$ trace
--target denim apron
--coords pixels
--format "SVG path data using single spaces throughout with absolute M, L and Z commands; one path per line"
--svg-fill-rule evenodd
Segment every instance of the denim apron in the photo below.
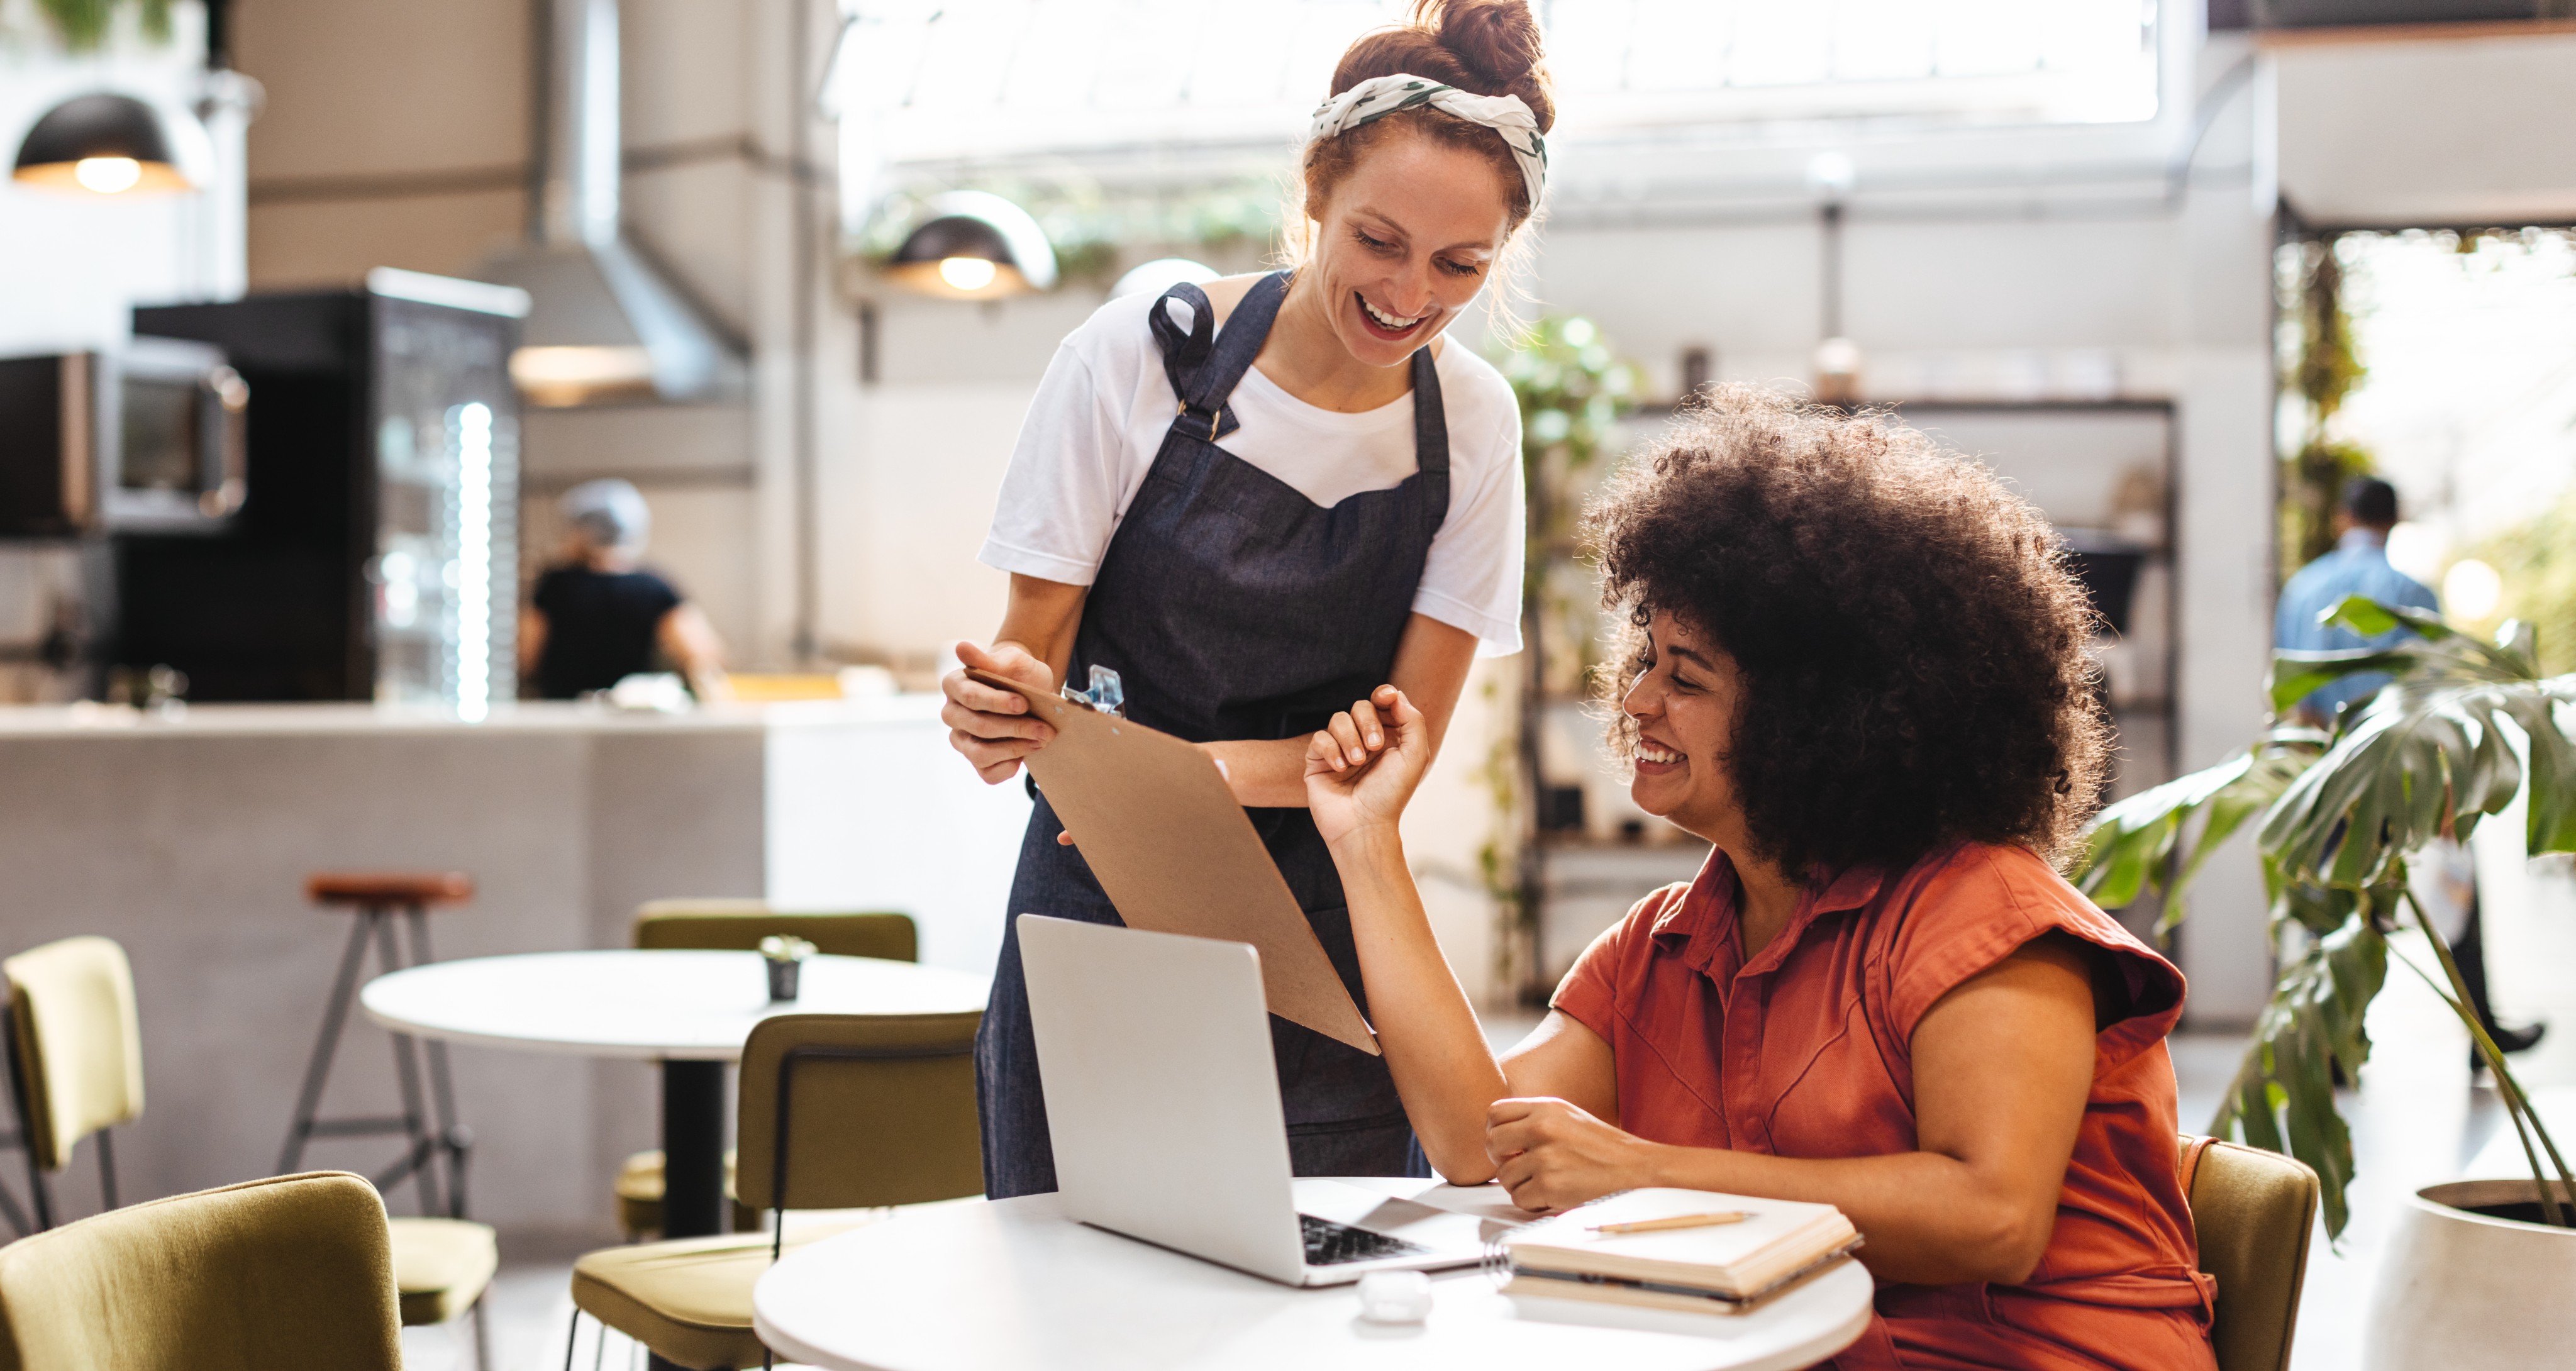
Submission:
M 1154 304 L 1150 321 L 1181 408 L 1111 542 L 1084 605 L 1068 679 L 1083 683 L 1095 664 L 1121 673 L 1128 717 L 1193 742 L 1304 737 L 1387 680 L 1431 544 L 1449 508 L 1448 444 L 1438 381 L 1428 347 L 1410 359 L 1418 469 L 1395 488 L 1352 494 L 1328 509 L 1216 444 L 1239 426 L 1225 402 L 1262 347 L 1288 285 L 1286 272 L 1258 281 L 1217 331 L 1208 299 L 1195 285 L 1177 285 Z M 1427 1175 L 1385 1061 L 1273 1016 L 1270 1022 L 1293 1167 L 1297 1175 Z M 995 1198 L 1055 1190 L 1056 1180 L 1015 925 L 1008 925 L 976 1051 L 986 1193 Z M 1246 811 L 1353 998 L 1367 1011 L 1344 894 L 1328 852 L 1306 808 Z M 1062 825 L 1039 793 L 1019 858 L 1009 910 L 1115 925 L 1121 920 L 1077 849 L 1056 843 Z M 1169 318 L 1174 299 L 1190 306 L 1187 333 Z

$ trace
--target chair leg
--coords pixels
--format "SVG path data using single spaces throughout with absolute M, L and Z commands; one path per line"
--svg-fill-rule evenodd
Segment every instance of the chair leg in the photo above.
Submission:
M 115 1159 L 112 1141 L 112 1128 L 103 1127 L 95 1133 L 102 1194 L 105 1210 L 113 1210 L 120 1207 L 116 1177 Z
M 575 1306 L 568 1321 L 566 1352 L 564 1363 L 564 1371 L 572 1371 L 572 1363 L 576 1345 L 581 1315 L 579 1307 Z
M 314 1127 L 315 1118 L 374 925 L 379 916 L 372 908 L 358 911 L 308 1067 L 277 1170 L 279 1175 L 295 1172 Z
M 488 1324 L 489 1288 L 478 1298 L 471 1311 L 476 1371 L 491 1371 L 492 1365 Z

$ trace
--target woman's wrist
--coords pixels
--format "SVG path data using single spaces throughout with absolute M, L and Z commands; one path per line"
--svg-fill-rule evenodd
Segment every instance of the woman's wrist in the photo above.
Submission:
M 1368 819 L 1357 824 L 1328 840 L 1328 846 L 1338 863 L 1363 868 L 1390 867 L 1395 870 L 1407 870 L 1399 824 L 1393 819 Z

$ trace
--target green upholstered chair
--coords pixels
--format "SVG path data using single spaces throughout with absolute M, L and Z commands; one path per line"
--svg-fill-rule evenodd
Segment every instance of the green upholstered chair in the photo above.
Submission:
M 111 1127 L 138 1118 L 144 1104 L 138 1014 L 130 964 L 120 945 L 104 937 L 78 936 L 39 946 L 0 962 L 8 993 L 9 1065 L 34 1214 L 32 1229 L 50 1228 L 54 1221 L 45 1174 L 62 1172 L 80 1140 L 96 1135 L 104 1205 L 112 1210 L 117 1204 Z
M 256 1181 L 119 1208 L 0 1248 L 0 1371 L 51 1371 L 55 1368 L 113 1368 L 117 1371 L 260 1371 L 291 1367 L 332 1368 L 336 1371 L 400 1371 L 401 1355 L 394 1267 L 382 1200 L 365 1179 L 342 1173 L 311 1173 Z
M 979 1195 L 982 1179 L 972 1051 L 980 1012 L 924 1015 L 790 1015 L 763 1020 L 745 1043 L 738 1096 L 739 1196 L 746 1206 L 777 1210 L 770 1232 L 631 1245 L 594 1252 L 576 1261 L 571 1286 L 576 1307 L 680 1366 L 712 1370 L 764 1366 L 769 1355 L 752 1331 L 752 1286 L 780 1252 L 851 1225 L 817 1226 L 788 1237 L 786 1210 L 877 1208 Z
M 2200 1268 L 2218 1283 L 2211 1339 L 2220 1371 L 2287 1371 L 2312 1232 L 2320 1199 L 2319 1177 L 2302 1162 L 2276 1153 L 2186 1134 L 2182 1140 L 2181 1176 L 2197 1232 Z
M 634 946 L 640 949 L 757 951 L 762 939 L 773 934 L 793 935 L 813 943 L 819 953 L 910 962 L 917 960 L 917 934 L 913 918 L 903 913 L 777 911 L 761 899 L 689 898 L 649 901 L 639 907 L 633 933 Z M 655 1148 L 627 1156 L 614 1183 L 620 1226 L 631 1240 L 660 1233 L 664 1177 L 664 1154 Z M 750 1231 L 761 1227 L 757 1209 L 734 1202 L 735 1230 Z M 727 1155 L 727 1195 L 733 1195 L 734 1157 Z
M 96 1133 L 107 1207 L 116 1207 L 108 1126 L 136 1119 L 143 1109 L 140 1039 L 131 970 L 122 948 L 104 937 L 81 936 L 50 943 L 0 962 L 10 995 L 11 1064 L 29 1145 L 31 1186 L 38 1230 L 53 1226 L 49 1200 L 40 1171 L 60 1171 L 79 1139 Z M 387 1229 L 403 1324 L 441 1324 L 471 1309 L 478 1364 L 489 1365 L 488 1338 L 480 1303 L 498 1267 L 495 1233 L 488 1225 L 450 1218 L 396 1218 Z

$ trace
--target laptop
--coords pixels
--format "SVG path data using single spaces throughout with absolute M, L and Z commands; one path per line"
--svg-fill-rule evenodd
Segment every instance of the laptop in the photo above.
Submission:
M 1435 1269 L 1478 1264 L 1485 1253 L 1481 1220 L 1336 1181 L 1293 1178 L 1258 954 L 1247 944 L 1025 915 L 1018 916 L 1019 937 L 1063 1210 L 1082 1223 L 1287 1284 L 1313 1287 L 1351 1282 L 1373 1271 Z

